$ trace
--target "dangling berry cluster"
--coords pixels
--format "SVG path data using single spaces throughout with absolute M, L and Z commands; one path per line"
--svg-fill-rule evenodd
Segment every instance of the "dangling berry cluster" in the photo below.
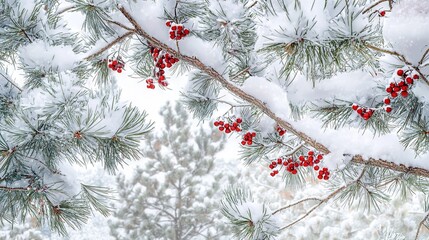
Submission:
M 323 170 L 319 170 L 318 179 L 323 180 L 321 179 L 328 180 L 329 180 L 329 177 L 330 173 L 328 169 L 326 168 L 321 169 Z
M 241 131 L 240 124 L 242 123 L 242 119 L 240 118 L 238 118 L 234 121 L 221 121 L 223 120 L 216 121 L 214 122 L 214 126 L 219 127 L 217 128 L 221 131 L 225 131 L 226 134 L 236 131 L 234 132 L 239 132 Z
M 383 101 L 385 105 L 384 108 L 386 112 L 390 112 L 392 111 L 392 107 L 390 106 L 391 100 L 396 98 L 400 95 L 404 98 L 408 97 L 409 93 L 409 91 L 413 85 L 415 80 L 419 80 L 419 75 L 414 73 L 414 75 L 411 70 L 404 71 L 403 69 L 399 69 L 395 72 L 397 76 L 395 76 L 391 79 L 389 84 L 386 88 L 386 92 L 390 94 L 390 96 L 386 97 Z
M 190 30 L 186 28 L 181 24 L 178 24 L 171 20 L 167 20 L 169 21 L 166 21 L 166 26 L 169 27 L 170 27 L 170 39 L 176 40 L 180 40 L 184 37 L 188 35 L 190 32 Z
M 116 72 L 121 73 L 125 65 L 125 64 L 119 56 L 117 59 L 109 59 L 108 62 L 109 62 L 108 67 L 114 71 L 118 71 Z
M 319 176 L 323 176 L 317 178 L 327 180 L 329 179 L 329 172 L 327 168 L 320 170 L 319 164 L 323 158 L 323 154 L 315 154 L 314 151 L 309 151 L 307 156 L 301 155 L 298 157 L 299 161 L 294 161 L 292 157 L 289 157 L 287 160 L 283 158 L 278 158 L 277 161 L 272 161 L 269 166 L 270 170 L 274 170 L 269 174 L 273 177 L 279 173 L 279 170 L 284 167 L 286 168 L 286 171 L 294 175 L 298 173 L 298 168 L 303 167 L 313 167 L 314 171 L 319 171 Z
M 158 84 L 164 87 L 168 86 L 168 82 L 166 81 L 164 68 L 165 70 L 166 66 L 168 68 L 172 67 L 173 65 L 179 61 L 179 59 L 170 54 L 169 53 L 157 48 L 153 47 L 150 48 L 150 52 L 152 55 L 153 59 L 155 63 L 155 69 L 154 71 L 156 79 L 157 77 Z M 154 79 L 147 79 L 145 83 L 148 83 L 147 89 L 148 88 L 154 89 L 153 80 Z
M 252 145 L 253 141 L 253 138 L 256 137 L 256 133 L 254 132 L 247 132 L 243 137 L 243 139 L 241 143 L 243 145 Z
M 352 105 L 352 109 L 358 113 L 364 120 L 366 120 L 370 119 L 375 111 L 375 109 L 371 108 L 362 107 L 355 103 Z
M 279 135 L 279 136 L 283 136 L 286 132 L 286 130 L 281 127 L 278 125 L 277 124 L 276 130 Z
M 146 78 L 147 88 L 152 89 L 156 88 L 155 87 L 154 82 L 152 78 L 148 78 L 147 80 Z

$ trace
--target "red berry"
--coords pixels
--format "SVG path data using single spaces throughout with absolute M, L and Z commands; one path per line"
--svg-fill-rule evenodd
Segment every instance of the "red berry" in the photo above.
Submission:
M 319 166 L 315 165 L 317 166 L 314 166 L 314 170 L 317 171 L 319 170 Z
M 282 164 L 282 159 L 280 158 L 278 159 L 277 160 L 277 164 Z
M 408 92 L 406 91 L 402 91 L 401 94 L 401 96 L 405 98 L 406 97 L 408 96 Z
M 394 87 L 393 90 L 395 92 L 399 92 L 400 90 L 400 88 L 398 87 Z
M 241 141 L 242 146 L 243 145 L 246 145 L 246 141 Z
M 384 104 L 390 104 L 390 102 L 391 102 L 389 98 L 386 97 L 384 100 Z
M 113 60 L 112 63 L 112 65 L 117 65 L 118 61 L 117 60 Z
M 323 179 L 323 175 L 318 175 L 318 179 Z
M 217 121 L 215 121 L 214 124 L 214 126 L 217 126 L 215 127 L 219 126 L 219 122 Z
M 117 72 L 120 73 L 122 72 L 122 68 L 118 68 Z
M 386 13 L 384 10 L 382 11 L 380 11 L 379 14 L 381 17 L 384 17 Z
M 396 98 L 398 96 L 397 92 L 392 92 L 391 95 L 392 98 Z
M 358 105 L 357 104 L 353 104 L 352 107 L 352 109 L 356 111 L 358 109 Z
M 403 91 L 407 91 L 408 90 L 408 86 L 406 85 L 405 85 L 401 87 L 402 92 Z
M 172 20 L 168 20 L 167 22 L 166 20 L 166 25 L 167 27 L 171 27 L 171 25 L 173 21 Z
M 274 174 L 276 173 L 272 172 L 269 174 L 273 177 L 276 175 Z
M 415 80 L 419 79 L 419 75 L 418 74 L 414 74 L 413 77 L 413 79 L 417 79 Z
M 386 90 L 387 93 L 390 93 L 394 90 L 390 87 L 387 87 Z
M 190 31 L 189 29 L 185 29 L 184 32 L 185 35 L 187 35 L 191 32 Z
M 358 114 L 362 114 L 363 113 L 363 109 L 362 108 L 358 108 L 357 111 Z
M 407 77 L 406 80 L 407 84 L 413 84 L 413 79 L 411 77 Z M 418 76 L 417 75 L 417 77 L 418 77 Z
M 236 121 L 236 122 L 240 124 L 241 122 L 242 124 L 242 119 L 241 118 L 237 118 Z
M 225 133 L 231 133 L 231 131 L 228 127 L 225 131 Z
M 313 151 L 309 151 L 308 154 L 308 155 L 312 156 L 310 155 L 314 155 L 314 152 Z
M 398 76 L 403 76 L 404 72 L 402 69 L 398 69 L 400 70 L 396 70 L 398 71 L 396 72 Z
M 224 131 L 225 128 L 221 126 L 222 127 L 219 127 L 220 132 L 221 131 Z
M 392 110 L 391 106 L 389 105 L 385 107 L 385 111 L 388 113 L 390 113 Z
M 324 180 L 329 180 L 329 176 L 326 175 L 322 178 L 324 178 Z
M 292 169 L 292 174 L 297 174 L 297 170 L 295 168 L 293 171 Z

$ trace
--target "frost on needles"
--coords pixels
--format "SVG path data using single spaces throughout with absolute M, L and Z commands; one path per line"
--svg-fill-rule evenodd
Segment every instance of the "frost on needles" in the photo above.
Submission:
M 102 1 L 96 0 L 32 1 L 0 0 L 0 159 L 0 218 L 12 222 L 31 216 L 64 234 L 67 226 L 79 228 L 93 209 L 108 214 L 104 202 L 111 192 L 105 188 L 86 185 L 73 178 L 73 166 L 100 163 L 112 174 L 127 160 L 140 158 L 140 140 L 152 128 L 144 112 L 121 100 L 117 82 L 128 76 L 142 81 L 141 91 L 180 91 L 173 87 L 178 75 L 189 79 L 186 89 L 182 90 L 182 102 L 201 123 L 222 121 L 225 125 L 212 127 L 237 137 L 240 158 L 253 169 L 284 183 L 289 191 L 323 180 L 322 193 L 274 208 L 267 202 L 251 204 L 238 196 L 239 190 L 231 190 L 225 194 L 222 211 L 236 231 L 238 238 L 261 239 L 275 238 L 302 223 L 326 205 L 340 203 L 368 212 L 385 210 L 394 199 L 410 200 L 414 193 L 427 199 L 429 170 L 428 79 L 429 40 L 426 23 L 429 19 L 429 2 L 414 0 L 336 0 L 328 1 L 306 0 L 212 0 Z M 428 225 L 427 202 L 419 200 L 421 215 L 415 222 L 415 229 L 406 233 L 406 237 L 419 239 Z M 257 212 L 258 219 L 287 213 L 286 209 L 304 206 L 302 214 L 292 219 L 282 219 L 272 224 L 249 217 L 247 213 Z M 71 27 L 70 16 L 81 16 L 79 30 Z M 377 233 L 379 239 L 400 234 L 390 230 Z M 240 125 L 234 126 L 236 119 L 241 119 Z

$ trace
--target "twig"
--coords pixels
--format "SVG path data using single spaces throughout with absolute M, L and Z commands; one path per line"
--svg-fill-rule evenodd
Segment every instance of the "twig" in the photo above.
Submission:
M 423 55 L 419 62 L 418 61 L 419 66 L 421 66 L 425 58 L 429 52 L 429 48 L 428 48 Z
M 364 14 L 376 6 L 384 2 L 388 1 L 390 0 L 381 0 L 377 2 L 368 7 L 367 9 L 362 12 Z
M 327 202 L 339 193 L 343 191 L 343 190 L 356 183 L 362 178 L 366 170 L 366 167 L 364 167 L 361 173 L 357 179 L 351 182 L 344 186 L 339 188 L 333 192 L 323 199 L 321 199 L 321 201 L 308 211 L 302 216 L 291 223 L 279 229 L 281 231 L 290 227 L 297 223 L 308 216 L 322 204 Z
M 12 187 L 0 186 L 0 189 L 7 191 L 28 191 L 28 189 L 27 188 L 17 187 Z
M 68 11 L 76 8 L 76 6 L 70 6 L 65 8 L 61 10 L 60 9 L 57 13 L 56 11 L 56 15 L 59 15 L 64 13 Z
M 129 31 L 133 31 L 134 33 L 135 29 L 128 27 L 123 24 L 119 22 L 110 20 L 105 20 L 108 22 L 112 24 L 116 25 Z
M 1 74 L 6 81 L 7 81 L 21 92 L 23 91 L 22 89 L 13 82 L 6 76 L 2 73 L 0 71 L 0 76 Z
M 411 66 L 413 68 L 419 73 L 420 77 L 424 80 L 427 85 L 429 85 L 429 81 L 424 75 L 419 68 L 420 64 L 420 61 L 418 66 L 415 66 L 405 58 L 405 56 L 395 51 L 388 50 L 380 48 L 364 42 L 364 45 L 369 48 L 376 51 L 392 55 L 397 57 L 407 65 Z M 426 56 L 429 50 L 429 49 L 425 52 L 424 56 Z
M 250 67 L 246 67 L 246 68 L 242 70 L 230 78 L 230 80 L 233 80 L 238 77 L 244 73 L 249 72 Z
M 419 224 L 415 237 L 415 240 L 417 240 L 419 236 L 420 232 L 420 230 L 422 227 L 423 226 L 425 226 L 427 229 L 426 225 L 424 225 L 424 222 L 428 219 L 429 215 L 429 213 L 428 213 Z
M 272 214 L 273 215 L 277 214 L 277 213 L 282 211 L 299 204 L 303 202 L 310 201 L 323 201 L 322 199 L 316 198 L 306 198 L 286 206 L 280 208 L 274 211 Z
M 113 41 L 96 52 L 86 57 L 85 60 L 89 60 L 97 56 L 113 46 L 114 45 L 120 42 L 124 39 L 135 33 L 134 31 L 130 31 L 126 33 L 125 34 L 120 36 Z

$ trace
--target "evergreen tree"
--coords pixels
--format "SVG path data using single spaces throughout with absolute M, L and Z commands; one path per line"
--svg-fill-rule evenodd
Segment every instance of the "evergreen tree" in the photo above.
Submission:
M 167 104 L 160 112 L 164 119 L 164 126 L 162 133 L 154 134 L 147 138 L 144 163 L 142 167 L 138 166 L 130 178 L 122 174 L 118 177 L 119 206 L 110 225 L 112 235 L 117 239 L 172 239 L 176 240 L 195 239 L 229 239 L 229 230 L 222 221 L 218 203 L 222 195 L 221 182 L 227 182 L 231 179 L 221 172 L 221 167 L 215 156 L 223 147 L 224 138 L 219 134 L 213 131 L 208 132 L 201 127 L 196 128 L 183 107 L 178 104 L 174 106 Z
M 273 177 L 282 175 L 288 189 L 300 188 L 311 179 L 327 181 L 325 193 L 290 204 L 272 211 L 266 203 L 260 203 L 246 190 L 239 187 L 228 190 L 223 201 L 223 212 L 231 221 L 239 238 L 268 239 L 294 227 L 316 211 L 334 200 L 369 211 L 381 211 L 390 200 L 398 197 L 407 201 L 415 191 L 428 196 L 429 116 L 427 96 L 429 67 L 428 31 L 425 24 L 428 20 L 429 2 L 414 0 L 335 0 L 329 1 L 307 0 L 169 0 L 145 1 L 125 0 L 109 1 L 87 0 L 49 1 L 27 1 L 1 0 L 0 59 L 2 68 L 9 69 L 8 60 L 17 69 L 23 72 L 26 82 L 19 86 L 2 70 L 1 125 L 2 170 L 7 185 L 0 202 L 6 219 L 15 218 L 17 213 L 35 212 L 24 199 L 24 195 L 44 188 L 38 179 L 47 172 L 56 173 L 57 160 L 65 159 L 80 163 L 103 160 L 108 170 L 115 170 L 117 162 L 130 157 L 137 157 L 137 140 L 149 128 L 143 124 L 144 115 L 132 108 L 117 108 L 118 96 L 110 92 L 116 89 L 114 75 L 127 73 L 144 81 L 148 92 L 169 88 L 171 70 L 189 77 L 189 87 L 183 91 L 184 101 L 190 111 L 201 120 L 217 118 L 213 125 L 226 134 L 233 133 L 241 137 L 241 157 L 247 164 L 262 164 Z M 65 210 L 72 206 L 84 210 L 88 201 L 63 202 L 60 212 L 50 198 L 49 207 L 41 213 L 68 213 L 66 222 L 77 227 L 87 215 Z M 78 11 L 83 17 L 81 33 L 71 34 L 63 16 Z M 423 229 L 429 225 L 428 201 L 421 201 L 421 221 L 415 223 L 415 239 L 419 239 Z M 303 215 L 282 222 L 278 216 L 301 203 L 310 204 Z M 119 115 L 125 118 L 121 130 L 102 129 L 107 121 L 117 120 Z M 94 79 L 99 89 L 91 91 L 87 88 L 88 79 Z M 29 166 L 22 156 L 33 159 L 37 166 Z M 27 178 L 30 189 L 21 185 Z

